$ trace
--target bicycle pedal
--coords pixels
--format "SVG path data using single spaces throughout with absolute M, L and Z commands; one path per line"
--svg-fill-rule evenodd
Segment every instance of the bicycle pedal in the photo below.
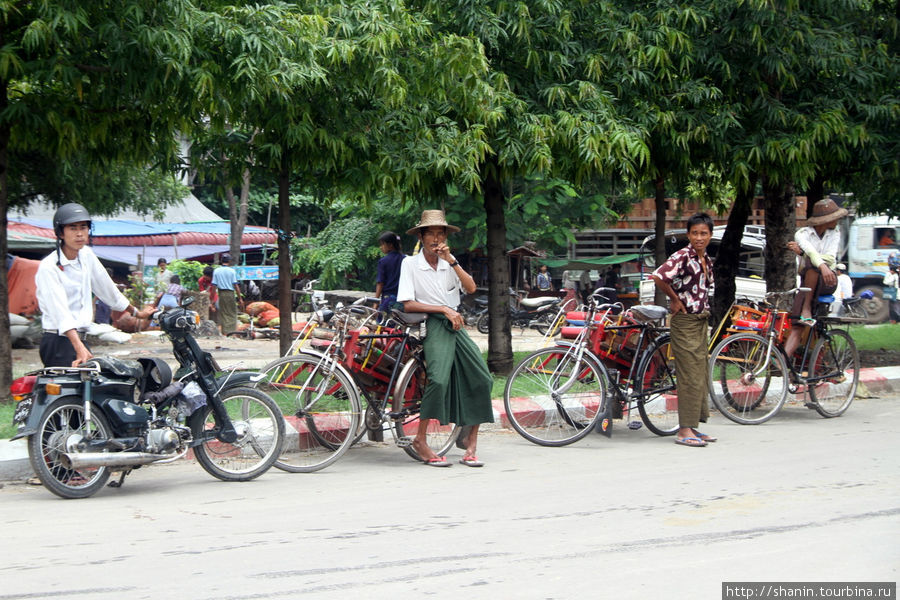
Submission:
M 403 448 L 412 446 L 414 439 L 407 436 L 397 438 L 396 446 Z
M 642 422 L 638 421 L 632 421 L 628 423 L 628 428 L 631 430 L 638 430 L 642 428 L 643 424 Z

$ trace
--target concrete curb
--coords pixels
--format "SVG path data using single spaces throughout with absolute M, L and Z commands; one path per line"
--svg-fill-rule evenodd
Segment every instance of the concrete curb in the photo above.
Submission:
M 26 439 L 13 441 L 0 439 L 0 481 L 23 481 L 33 475 L 28 456 Z M 867 368 L 861 370 L 857 397 L 865 398 L 880 393 L 900 392 L 900 365 L 889 367 Z M 532 421 L 543 420 L 543 415 L 547 408 L 532 402 L 524 401 L 516 404 L 515 412 L 519 419 L 527 419 Z M 502 399 L 495 399 L 493 403 L 495 422 L 506 428 L 510 427 Z M 294 426 L 288 429 L 288 440 L 295 440 L 295 443 L 302 442 L 303 437 L 308 435 L 301 423 L 291 423 L 289 418 L 287 423 Z

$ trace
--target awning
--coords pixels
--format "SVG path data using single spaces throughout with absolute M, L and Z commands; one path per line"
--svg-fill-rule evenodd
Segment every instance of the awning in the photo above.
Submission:
M 600 266 L 625 263 L 631 261 L 639 260 L 641 255 L 636 253 L 631 254 L 613 255 L 604 257 L 592 258 L 582 258 L 577 260 L 571 259 L 541 259 L 537 261 L 541 264 L 545 264 L 550 268 L 564 268 L 570 270 L 576 270 L 593 269 Z
M 195 257 L 211 255 L 218 253 L 224 253 L 229 251 L 229 245 L 190 245 L 168 246 L 107 246 L 95 245 L 91 248 L 98 257 L 104 260 L 132 265 L 138 265 L 138 254 L 142 255 L 143 265 L 155 265 L 160 257 L 169 261 L 176 259 L 191 259 Z M 259 248 L 257 245 L 242 245 L 241 250 L 249 250 Z

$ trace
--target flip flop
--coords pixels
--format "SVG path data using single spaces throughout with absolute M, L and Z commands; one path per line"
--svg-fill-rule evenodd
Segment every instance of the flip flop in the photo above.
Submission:
M 700 432 L 693 428 L 694 435 L 702 441 L 709 443 L 717 442 L 719 440 L 715 437 Z
M 423 461 L 423 464 L 428 466 L 439 467 L 449 467 L 453 465 L 447 461 L 445 457 L 436 457 Z
M 706 447 L 708 443 L 697 437 L 686 437 L 684 438 L 675 438 L 675 443 L 681 445 L 692 447 Z
M 484 463 L 478 460 L 477 456 L 473 456 L 463 457 L 459 460 L 459 463 L 470 467 L 483 467 Z
M 811 327 L 815 326 L 816 320 L 812 318 L 806 317 L 802 317 L 795 321 L 796 324 L 804 326 Z

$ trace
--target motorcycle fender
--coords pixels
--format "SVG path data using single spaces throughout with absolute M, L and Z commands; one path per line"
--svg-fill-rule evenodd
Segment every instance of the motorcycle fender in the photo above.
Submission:
M 49 405 L 59 398 L 70 396 L 77 400 L 81 400 L 81 396 L 73 394 L 74 390 L 71 387 L 67 388 L 63 387 L 61 395 L 48 395 L 42 392 L 34 394 L 32 401 L 33 403 L 30 411 L 25 423 L 20 424 L 16 434 L 9 439 L 12 441 L 30 436 L 37 432 L 37 427 L 44 413 Z

